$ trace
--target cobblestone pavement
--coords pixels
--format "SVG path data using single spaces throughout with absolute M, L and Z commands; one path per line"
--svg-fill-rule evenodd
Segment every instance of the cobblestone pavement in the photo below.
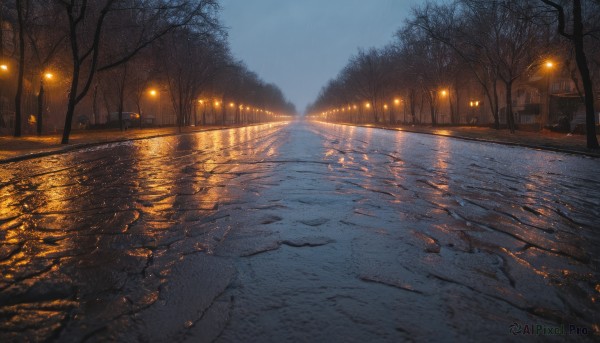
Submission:
M 600 186 L 597 176 L 599 161 L 593 158 L 457 140 L 452 138 L 328 124 L 293 122 L 116 143 L 70 153 L 4 164 L 0 176 L 0 341 L 220 341 L 392 341 L 593 341 L 599 338 L 600 262 L 599 258 Z M 529 336 L 530 328 L 545 330 Z

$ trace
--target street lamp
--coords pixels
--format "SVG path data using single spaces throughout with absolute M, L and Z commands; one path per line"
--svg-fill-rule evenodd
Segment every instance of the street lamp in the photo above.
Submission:
M 157 121 L 160 116 L 160 121 L 161 125 L 164 125 L 161 110 L 161 103 L 160 92 L 155 89 L 151 89 L 147 91 L 151 98 L 156 98 L 157 100 L 155 107 L 155 113 Z M 140 122 L 141 124 L 141 119 Z
M 549 60 L 544 63 L 544 66 L 547 74 L 546 91 L 546 97 L 545 110 L 542 115 L 540 129 L 544 129 L 542 128 L 549 123 L 550 119 L 550 112 L 551 88 L 550 90 L 551 82 L 552 70 L 554 69 L 555 65 L 553 61 Z
M 45 80 L 49 81 L 53 79 L 54 75 L 49 71 L 45 71 L 42 75 L 40 79 L 40 86 L 37 98 L 38 102 L 37 116 L 36 120 L 37 124 L 37 132 L 38 136 L 42 136 L 43 123 L 44 101 L 44 93 L 45 95 L 44 82 Z M 6 71 L 9 69 L 6 65 L 2 64 L 0 67 L 1 70 Z
M 440 92 L 441 97 L 443 98 L 447 97 L 449 93 L 448 92 L 446 89 L 442 89 Z M 443 114 L 441 115 L 442 119 L 442 123 L 446 122 L 445 121 L 445 117 L 447 116 Z
M 394 106 L 398 109 L 395 110 L 395 114 L 399 114 L 399 108 L 401 101 L 401 99 L 400 98 L 396 98 L 392 101 L 394 102 Z M 397 121 L 396 115 L 394 115 L 393 121 L 395 121 L 391 124 L 396 124 L 398 120 Z M 392 121 L 391 114 L 390 116 L 390 121 Z M 391 112 L 391 113 L 392 114 L 394 111 Z M 405 122 L 405 117 L 404 120 Z

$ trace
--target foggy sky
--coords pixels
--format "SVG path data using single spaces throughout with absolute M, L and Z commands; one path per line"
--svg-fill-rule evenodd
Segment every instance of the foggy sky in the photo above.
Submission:
M 413 5 L 420 2 L 416 0 L 222 0 L 221 20 L 228 29 L 230 46 L 235 58 L 243 60 L 250 69 L 255 72 L 266 82 L 274 83 L 280 87 L 287 98 L 295 104 L 299 112 L 303 112 L 307 104 L 314 101 L 320 89 L 344 67 L 350 56 L 356 53 L 358 48 L 382 47 L 393 40 L 393 36 L 410 12 Z

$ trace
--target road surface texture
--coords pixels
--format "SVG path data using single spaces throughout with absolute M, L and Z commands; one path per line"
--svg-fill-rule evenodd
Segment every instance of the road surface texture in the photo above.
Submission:
M 0 341 L 104 342 L 109 340 L 163 342 L 329 341 L 333 342 L 464 341 L 598 341 L 600 328 L 600 188 L 598 159 L 434 136 L 328 124 L 293 122 L 116 143 L 71 153 L 5 164 L 0 171 Z

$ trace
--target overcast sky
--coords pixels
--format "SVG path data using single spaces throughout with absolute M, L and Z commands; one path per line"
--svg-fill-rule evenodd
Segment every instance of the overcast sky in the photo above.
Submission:
M 336 76 L 345 65 L 351 55 L 356 53 L 358 48 L 382 47 L 393 40 L 393 35 L 409 14 L 413 5 L 420 2 L 416 0 L 222 0 L 221 20 L 228 29 L 230 46 L 234 56 L 244 61 L 250 70 L 254 71 L 266 82 L 274 83 L 280 87 L 287 98 L 293 102 L 299 111 L 303 112 L 307 104 L 314 101 L 320 89 L 330 79 Z

